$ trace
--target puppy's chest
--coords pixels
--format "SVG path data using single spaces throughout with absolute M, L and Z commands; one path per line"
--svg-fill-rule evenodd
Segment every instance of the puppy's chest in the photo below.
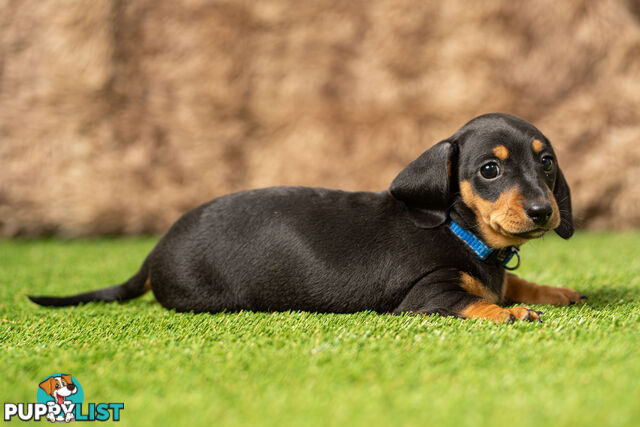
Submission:
M 478 296 L 492 303 L 497 304 L 502 301 L 504 292 L 506 275 L 504 269 L 500 268 L 490 268 L 482 268 L 468 269 L 471 271 L 462 271 L 460 274 L 460 286 L 468 292 Z

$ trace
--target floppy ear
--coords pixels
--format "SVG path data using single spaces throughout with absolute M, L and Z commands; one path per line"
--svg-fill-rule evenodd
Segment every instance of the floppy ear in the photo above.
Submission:
M 568 185 L 560 169 L 558 169 L 555 185 L 553 193 L 559 208 L 561 221 L 559 226 L 554 230 L 558 235 L 565 239 L 570 238 L 574 232 L 572 213 L 570 191 Z
M 68 384 L 73 384 L 72 380 L 70 375 L 66 374 L 62 374 L 64 375 L 61 375 L 62 379 Z
M 40 383 L 39 386 L 41 388 L 45 391 L 47 395 L 51 395 L 51 393 L 53 390 L 55 381 L 57 381 L 52 377 L 51 377 L 46 380 Z
M 451 193 L 450 186 L 455 146 L 450 140 L 445 140 L 438 143 L 425 152 L 401 171 L 391 184 L 390 191 L 393 197 L 404 202 L 409 206 L 412 218 L 420 227 L 431 228 L 441 225 L 446 219 L 451 200 Z

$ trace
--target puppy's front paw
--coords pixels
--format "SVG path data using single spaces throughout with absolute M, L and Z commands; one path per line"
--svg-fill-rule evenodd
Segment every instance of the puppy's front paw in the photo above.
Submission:
M 541 286 L 540 293 L 540 304 L 546 304 L 562 306 L 567 306 L 575 304 L 582 304 L 588 297 L 570 288 L 563 287 Z
M 527 307 L 522 307 L 504 308 L 486 301 L 477 301 L 466 307 L 461 313 L 462 317 L 467 318 L 480 318 L 489 319 L 498 322 L 505 322 L 510 323 L 516 320 L 533 322 L 535 321 L 542 322 L 541 317 L 542 313 L 531 309 Z
M 542 312 L 533 310 L 527 307 L 512 307 L 514 308 L 505 309 L 511 314 L 511 318 L 506 321 L 512 321 L 516 320 L 533 322 L 535 321 L 542 322 Z

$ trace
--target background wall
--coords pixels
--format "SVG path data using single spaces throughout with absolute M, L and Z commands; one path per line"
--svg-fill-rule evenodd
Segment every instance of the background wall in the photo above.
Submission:
M 82 0 L 35 2 L 0 0 L 0 235 L 83 235 L 163 232 L 183 211 L 224 193 L 261 186 L 296 184 L 351 189 L 383 190 L 404 165 L 478 114 L 496 111 L 511 112 L 533 122 L 552 140 L 573 191 L 577 225 L 592 228 L 640 227 L 640 1 L 445 1 L 256 1 Z

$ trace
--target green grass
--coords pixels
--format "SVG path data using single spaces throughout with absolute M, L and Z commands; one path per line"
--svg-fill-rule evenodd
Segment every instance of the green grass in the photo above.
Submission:
M 299 312 L 273 313 L 176 314 L 159 307 L 150 294 L 126 304 L 95 304 L 63 309 L 47 309 L 30 304 L 24 294 L 67 294 L 121 282 L 134 273 L 156 239 L 133 239 L 0 241 L 0 362 L 3 372 L 0 381 L 0 399 L 4 402 L 34 402 L 39 381 L 54 372 L 70 372 L 84 387 L 85 402 L 125 402 L 121 425 L 408 425 L 529 426 L 562 425 L 640 425 L 640 232 L 628 233 L 581 233 L 567 242 L 550 237 L 523 247 L 523 264 L 518 274 L 532 281 L 572 287 L 591 296 L 586 305 L 560 308 L 543 307 L 546 322 L 505 325 L 432 316 L 397 316 L 362 313 L 351 315 L 330 315 Z

